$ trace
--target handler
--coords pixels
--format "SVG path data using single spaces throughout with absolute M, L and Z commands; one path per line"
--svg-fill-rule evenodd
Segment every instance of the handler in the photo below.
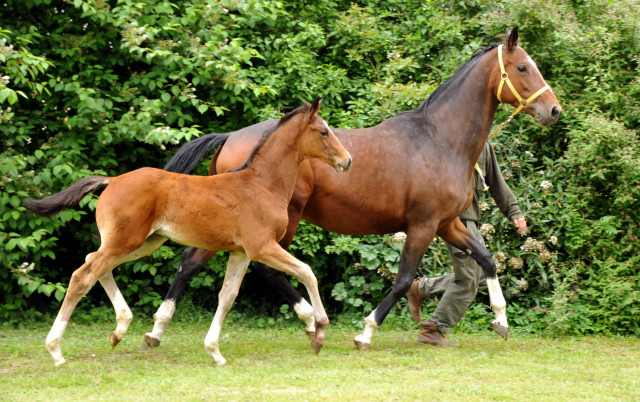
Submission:
M 447 340 L 443 335 L 451 330 L 460 320 L 471 304 L 479 289 L 486 289 L 486 281 L 482 269 L 471 256 L 447 243 L 454 269 L 453 273 L 433 278 L 424 277 L 415 280 L 407 294 L 409 308 L 413 319 L 417 322 L 422 321 L 422 305 L 425 299 L 431 298 L 438 294 L 444 293 L 432 316 L 420 324 L 421 328 L 416 342 L 422 344 L 452 346 L 458 346 L 458 343 Z M 486 184 L 492 197 L 503 214 L 514 222 L 518 233 L 523 233 L 528 227 L 515 197 L 503 178 L 492 146 L 487 141 L 479 157 L 478 165 L 484 177 L 484 182 L 477 172 L 474 175 L 473 202 L 459 217 L 474 238 L 484 245 L 484 241 L 477 224 L 480 217 L 480 206 L 478 200 L 482 191 L 486 189 Z

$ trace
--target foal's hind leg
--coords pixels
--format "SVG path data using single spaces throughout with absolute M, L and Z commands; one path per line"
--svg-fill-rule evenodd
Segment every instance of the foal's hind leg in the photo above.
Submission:
M 224 320 L 237 296 L 242 280 L 247 270 L 250 260 L 244 252 L 231 252 L 229 258 L 222 288 L 219 293 L 218 302 L 218 306 L 212 324 L 206 336 L 204 343 L 206 351 L 212 356 L 216 364 L 220 366 L 226 364 L 226 359 L 220 354 L 218 341 L 220 333 Z
M 201 271 L 205 263 L 216 253 L 208 250 L 189 247 L 183 253 L 180 265 L 175 275 L 171 285 L 165 297 L 163 302 L 154 315 L 154 326 L 152 332 L 146 333 L 144 337 L 146 344 L 150 347 L 157 347 L 160 343 L 166 327 L 171 321 L 178 301 L 184 292 L 189 280 L 195 275 Z
M 113 305 L 116 315 L 117 328 L 110 334 L 110 340 L 112 347 L 115 347 L 122 339 L 126 333 L 133 317 L 131 311 L 118 288 L 113 276 L 112 271 L 110 271 L 99 279 L 102 286 L 106 292 Z
M 105 273 L 113 269 L 116 265 L 117 257 L 107 255 L 99 250 L 89 256 L 86 262 L 72 274 L 70 282 L 59 313 L 46 339 L 46 347 L 54 360 L 56 366 L 66 363 L 60 348 L 62 337 L 72 314 L 78 302 Z

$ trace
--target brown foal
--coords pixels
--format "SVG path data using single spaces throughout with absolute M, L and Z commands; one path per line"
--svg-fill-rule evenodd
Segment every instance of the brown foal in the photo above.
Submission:
M 92 176 L 81 180 L 65 190 L 42 200 L 27 200 L 26 205 L 31 212 L 46 216 L 78 203 L 85 195 L 99 188 L 106 187 L 98 201 L 95 215 L 102 243 L 97 251 L 88 255 L 84 264 L 73 273 L 63 304 L 46 340 L 46 346 L 57 366 L 65 363 L 60 346 L 63 333 L 78 302 L 99 280 L 116 309 L 117 328 L 111 335 L 111 342 L 114 347 L 124 336 L 133 317 L 113 278 L 112 270 L 120 264 L 148 255 L 169 239 L 184 244 L 214 251 L 227 250 L 231 252 L 213 323 L 205 339 L 205 348 L 219 366 L 227 362 L 219 352 L 218 339 L 224 319 L 237 295 L 242 279 L 251 260 L 259 261 L 296 277 L 308 290 L 314 312 L 316 332 L 311 342 L 312 349 L 318 354 L 323 344 L 324 333 L 329 321 L 321 301 L 315 276 L 309 267 L 286 252 L 278 243 L 286 232 L 288 221 L 287 206 L 292 196 L 299 166 L 302 161 L 312 158 L 319 159 L 342 173 L 351 167 L 351 157 L 318 113 L 322 99 L 317 99 L 311 104 L 307 103 L 280 119 L 276 127 L 266 132 L 244 165 L 232 172 L 206 177 L 184 175 L 151 168 L 143 168 L 115 177 Z

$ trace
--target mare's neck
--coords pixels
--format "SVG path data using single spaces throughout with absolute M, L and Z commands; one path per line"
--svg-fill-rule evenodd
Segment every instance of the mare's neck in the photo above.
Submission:
M 498 103 L 493 86 L 495 81 L 493 75 L 498 74 L 495 69 L 497 57 L 496 50 L 492 49 L 481 56 L 468 70 L 453 78 L 454 82 L 449 86 L 429 108 L 429 121 L 434 123 L 431 127 L 435 132 L 431 133 L 438 143 L 454 150 L 456 155 L 460 155 L 460 162 L 468 162 L 471 169 L 477 160 L 488 137 L 494 118 Z

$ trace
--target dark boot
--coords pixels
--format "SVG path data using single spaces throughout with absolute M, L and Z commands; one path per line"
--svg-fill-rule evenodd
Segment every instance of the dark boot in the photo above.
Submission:
M 426 344 L 440 346 L 459 346 L 458 342 L 453 342 L 446 339 L 438 329 L 434 322 L 426 321 L 420 323 L 421 330 L 420 331 L 416 342 L 419 344 Z
M 408 300 L 408 306 L 412 317 L 414 321 L 418 323 L 422 321 L 422 305 L 425 299 L 425 298 L 421 293 L 419 287 L 419 282 L 416 278 L 412 284 L 406 296 Z

